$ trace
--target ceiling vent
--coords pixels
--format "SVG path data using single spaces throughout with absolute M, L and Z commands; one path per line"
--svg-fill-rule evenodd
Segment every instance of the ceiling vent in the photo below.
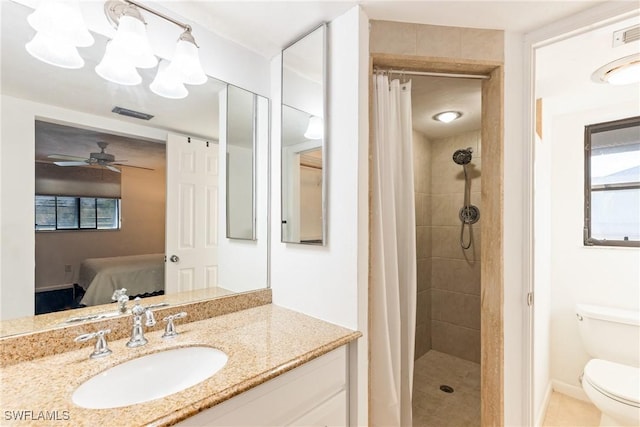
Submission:
M 112 110 L 113 113 L 119 114 L 121 115 L 139 119 L 144 120 L 149 120 L 155 116 L 149 114 L 136 111 L 116 106 Z
M 630 27 L 613 32 L 613 47 L 615 47 L 630 43 L 634 41 L 640 40 L 640 25 Z

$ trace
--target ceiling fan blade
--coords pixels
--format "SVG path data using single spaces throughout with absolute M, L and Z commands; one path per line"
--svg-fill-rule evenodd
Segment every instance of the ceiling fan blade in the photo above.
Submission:
M 109 165 L 104 165 L 104 167 L 114 172 L 121 173 L 121 171 L 117 168 L 113 166 Z
M 48 158 L 64 160 L 77 161 L 83 161 L 87 160 L 86 157 L 71 156 L 69 155 L 52 154 L 47 156 Z
M 63 162 L 53 162 L 55 165 L 60 166 L 64 166 L 62 167 L 69 166 L 87 166 L 88 164 L 87 162 L 83 161 L 65 161 Z
M 116 164 L 124 167 L 133 168 L 148 170 L 150 170 L 152 171 L 156 169 L 144 167 L 131 165 L 128 165 L 116 163 L 112 163 L 112 164 Z

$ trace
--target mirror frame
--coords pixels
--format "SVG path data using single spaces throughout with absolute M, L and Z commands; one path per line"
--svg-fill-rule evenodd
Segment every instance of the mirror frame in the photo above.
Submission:
M 294 46 L 299 42 L 317 31 L 322 31 L 322 101 L 323 123 L 323 138 L 320 146 L 322 149 L 322 203 L 321 208 L 322 218 L 321 222 L 322 228 L 322 243 L 285 240 L 284 225 L 287 223 L 284 217 L 285 193 L 285 180 L 282 174 L 285 168 L 281 166 L 281 222 L 281 242 L 308 245 L 323 246 L 327 246 L 327 228 L 328 224 L 327 215 L 328 209 L 327 204 L 327 181 L 328 175 L 327 170 L 328 124 L 328 62 L 327 58 L 328 52 L 328 26 L 325 21 L 300 37 L 285 47 L 281 53 L 281 63 L 280 108 L 281 112 L 280 123 L 281 127 L 280 150 L 280 155 L 281 163 L 283 160 L 283 148 L 284 128 L 284 105 L 299 110 L 284 103 L 284 90 L 285 86 L 284 77 L 284 60 L 286 50 Z

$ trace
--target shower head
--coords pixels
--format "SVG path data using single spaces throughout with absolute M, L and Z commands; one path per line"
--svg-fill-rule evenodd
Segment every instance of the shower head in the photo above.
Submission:
M 473 150 L 469 147 L 470 148 L 456 150 L 452 156 L 453 160 L 456 164 L 463 165 L 469 164 L 472 158 L 472 154 Z

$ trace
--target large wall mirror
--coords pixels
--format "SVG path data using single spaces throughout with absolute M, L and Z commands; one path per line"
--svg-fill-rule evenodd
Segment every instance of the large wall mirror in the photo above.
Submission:
M 283 50 L 282 55 L 282 161 L 281 181 L 282 185 L 282 242 L 322 245 L 326 244 L 326 147 L 327 143 L 325 122 L 326 116 L 326 24 L 324 24 Z
M 62 69 L 37 60 L 27 53 L 24 46 L 36 34 L 26 21 L 33 8 L 14 2 L 2 2 L 1 52 L 3 212 L 7 212 L 9 199 L 13 214 L 2 216 L 2 253 L 30 254 L 12 265 L 4 261 L 0 289 L 4 301 L 0 336 L 63 326 L 66 320 L 113 312 L 117 305 L 112 300 L 114 289 L 126 288 L 128 296 L 154 296 L 154 302 L 183 303 L 268 287 L 268 210 L 255 208 L 268 204 L 268 99 L 208 76 L 204 85 L 186 85 L 189 95 L 180 99 L 164 98 L 149 90 L 157 69 L 138 69 L 143 83 L 132 87 L 105 81 L 94 70 L 103 56 L 109 38 L 94 32 L 95 44 L 78 50 L 86 65 L 79 69 Z M 247 151 L 237 163 L 227 168 L 226 152 Z M 231 228 L 230 236 L 251 239 L 251 244 L 239 246 L 224 231 Z M 9 324 L 10 320 L 33 313 L 41 315 L 24 318 L 26 322 Z M 17 295 L 24 295 L 27 288 L 34 299 L 18 300 Z M 231 107 L 244 102 L 250 103 L 249 109 Z M 150 120 L 142 120 L 140 113 L 150 113 Z M 4 179 L 10 174 L 13 186 Z

